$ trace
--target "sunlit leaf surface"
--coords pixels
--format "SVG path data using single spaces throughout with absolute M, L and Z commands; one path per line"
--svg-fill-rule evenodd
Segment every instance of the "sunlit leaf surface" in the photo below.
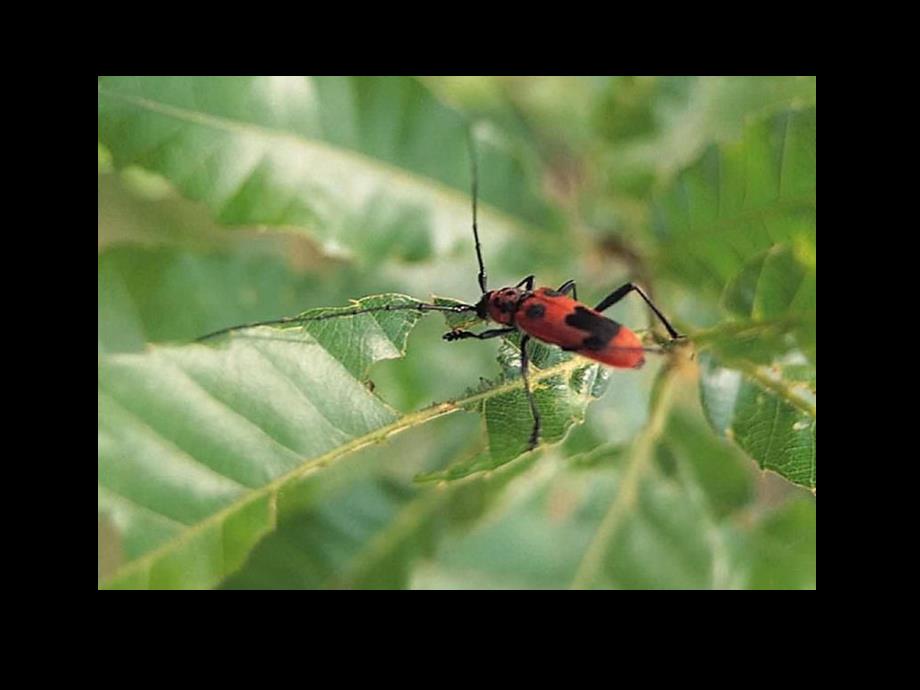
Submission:
M 469 125 L 461 115 L 438 102 L 418 81 L 409 78 L 249 77 L 197 78 L 147 78 L 105 77 L 99 81 L 99 135 L 118 169 L 134 164 L 162 174 L 190 198 L 203 201 L 223 224 L 234 225 L 266 225 L 311 233 L 331 252 L 350 252 L 375 261 L 387 255 L 413 261 L 429 259 L 469 242 Z M 534 193 L 533 184 L 513 155 L 482 141 L 482 222 L 489 227 L 491 250 L 503 252 L 509 239 L 555 225 L 551 211 Z
M 407 422 L 370 391 L 362 379 L 370 362 L 402 355 L 409 330 L 421 315 L 416 311 L 377 312 L 319 321 L 287 329 L 261 327 L 232 334 L 215 343 L 153 348 L 144 353 L 103 356 L 99 363 L 99 463 L 100 509 L 122 530 L 122 548 L 129 562 L 116 584 L 156 586 L 213 586 L 236 568 L 256 539 L 274 527 L 276 492 L 291 478 L 336 459 L 358 446 L 385 436 Z M 408 303 L 407 297 L 372 297 L 351 310 L 374 305 Z M 187 572 L 180 566 L 188 551 L 197 561 Z M 314 317 L 343 311 L 317 310 L 309 314 Z

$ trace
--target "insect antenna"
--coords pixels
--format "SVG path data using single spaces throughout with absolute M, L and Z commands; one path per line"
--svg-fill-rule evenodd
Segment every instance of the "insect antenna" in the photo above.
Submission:
M 478 282 L 483 294 L 487 293 L 487 276 L 481 251 L 481 246 L 478 233 L 477 218 L 478 180 L 478 162 L 472 126 L 468 133 L 468 146 L 470 155 L 471 173 L 471 183 L 472 213 L 473 219 L 472 224 L 475 243 L 475 249 L 479 267 Z
M 352 316 L 369 313 L 387 311 L 413 310 L 422 312 L 435 311 L 458 313 L 476 311 L 475 305 L 460 304 L 452 305 L 442 305 L 420 302 L 410 304 L 386 305 L 353 309 L 349 311 L 336 311 L 313 315 L 305 314 L 269 320 L 245 323 L 220 329 L 196 338 L 194 342 L 200 342 L 235 331 L 261 326 L 287 324 L 296 324 Z

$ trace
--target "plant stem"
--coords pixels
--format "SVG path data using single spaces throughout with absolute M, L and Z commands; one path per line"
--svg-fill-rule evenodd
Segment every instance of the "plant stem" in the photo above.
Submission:
M 570 589 L 586 589 L 595 581 L 612 542 L 628 511 L 636 504 L 640 481 L 650 463 L 655 445 L 662 433 L 671 407 L 674 380 L 676 376 L 676 368 L 669 366 L 662 370 L 658 383 L 657 395 L 654 397 L 648 423 L 635 440 L 619 488 L 605 516 L 599 526 L 577 570 Z
M 800 314 L 781 318 L 768 320 L 727 321 L 713 327 L 689 333 L 690 340 L 698 347 L 703 346 L 727 337 L 736 338 L 742 336 L 755 337 L 764 332 L 775 330 L 781 332 L 792 328 L 801 324 L 805 321 L 808 314 Z

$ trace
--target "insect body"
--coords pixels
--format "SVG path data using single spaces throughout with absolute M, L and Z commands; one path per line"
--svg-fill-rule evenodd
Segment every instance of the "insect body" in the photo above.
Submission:
M 624 326 L 604 316 L 599 312 L 581 303 L 559 290 L 544 287 L 536 290 L 522 290 L 518 288 L 508 288 L 488 294 L 488 313 L 490 318 L 496 322 L 515 326 L 532 337 L 610 366 L 626 368 L 639 368 L 645 363 L 643 345 L 637 335 Z
M 557 289 L 544 287 L 534 290 L 534 275 L 527 276 L 515 286 L 493 291 L 487 290 L 487 279 L 478 232 L 477 218 L 478 174 L 474 148 L 471 144 L 473 235 L 479 269 L 478 280 L 483 296 L 474 308 L 481 319 L 489 319 L 505 327 L 476 333 L 455 329 L 442 337 L 449 342 L 469 338 L 484 339 L 506 335 L 518 330 L 524 333 L 520 342 L 522 378 L 534 421 L 527 449 L 533 449 L 538 443 L 541 425 L 539 412 L 530 388 L 528 376 L 529 360 L 527 345 L 532 337 L 613 367 L 638 368 L 644 363 L 644 349 L 636 333 L 601 314 L 631 292 L 636 291 L 654 312 L 673 339 L 682 338 L 647 295 L 635 284 L 627 283 L 612 292 L 592 309 L 578 302 L 575 281 L 570 279 Z
M 568 281 L 557 289 L 544 287 L 533 290 L 534 275 L 528 276 L 515 286 L 493 291 L 485 290 L 485 273 L 480 262 L 480 285 L 484 293 L 475 308 L 479 317 L 501 323 L 505 328 L 490 329 L 479 333 L 457 330 L 444 334 L 444 340 L 453 341 L 470 338 L 485 339 L 506 335 L 518 330 L 524 333 L 520 343 L 522 376 L 534 423 L 528 446 L 531 450 L 538 444 L 541 423 L 540 416 L 529 385 L 527 344 L 532 337 L 610 366 L 625 368 L 639 368 L 644 364 L 646 351 L 637 335 L 626 327 L 604 316 L 601 312 L 618 302 L 629 293 L 635 291 L 643 298 L 666 328 L 672 339 L 682 338 L 643 291 L 634 283 L 627 283 L 611 293 L 592 309 L 577 301 L 575 281 Z M 479 234 L 474 220 L 474 234 Z

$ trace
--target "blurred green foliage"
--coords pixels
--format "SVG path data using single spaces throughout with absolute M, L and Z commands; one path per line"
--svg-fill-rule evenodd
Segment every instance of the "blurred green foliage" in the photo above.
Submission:
M 99 80 L 98 364 L 99 368 L 99 580 L 104 587 L 347 588 L 816 588 L 816 81 L 814 77 L 364 78 L 105 78 Z M 548 420 L 545 446 L 524 456 L 529 414 L 514 367 L 516 340 L 443 343 L 444 318 L 406 311 L 317 322 L 311 327 L 243 331 L 212 345 L 189 344 L 197 336 L 233 324 L 282 317 L 385 293 L 474 301 L 478 293 L 470 226 L 468 141 L 472 131 L 480 159 L 480 228 L 491 287 L 515 283 L 527 273 L 552 286 L 575 277 L 581 299 L 592 304 L 628 279 L 641 282 L 692 341 L 636 371 L 608 371 L 543 347 L 537 353 L 539 403 Z M 640 331 L 655 324 L 639 299 L 611 308 L 610 316 Z

